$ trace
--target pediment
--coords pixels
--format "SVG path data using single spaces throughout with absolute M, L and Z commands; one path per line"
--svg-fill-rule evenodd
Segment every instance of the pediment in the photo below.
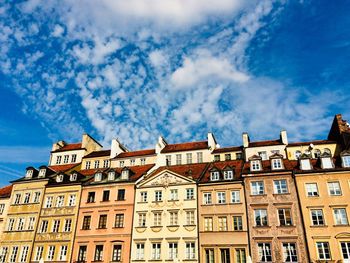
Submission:
M 178 174 L 169 170 L 164 170 L 144 180 L 139 183 L 138 187 L 155 187 L 162 186 L 166 188 L 167 187 L 173 185 L 178 185 L 190 183 L 194 183 L 195 181 L 191 179 L 184 176 Z
M 334 237 L 338 239 L 345 238 L 350 238 L 350 233 L 348 232 L 343 232 L 338 234 Z

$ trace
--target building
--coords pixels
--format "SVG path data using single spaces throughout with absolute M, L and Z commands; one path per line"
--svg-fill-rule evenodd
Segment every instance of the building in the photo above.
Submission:
M 2 236 L 2 232 L 4 231 L 5 223 L 7 216 L 8 209 L 10 204 L 10 200 L 12 189 L 13 186 L 11 184 L 0 189 L 0 239 Z
M 241 173 L 243 161 L 237 160 L 235 161 L 214 162 L 210 164 L 204 175 L 200 180 L 198 186 L 198 219 L 200 254 L 200 262 L 206 263 L 221 262 L 225 263 L 232 262 L 242 263 L 247 261 L 249 254 L 247 217 L 243 181 L 241 177 Z
M 243 159 L 243 147 L 241 146 L 237 147 L 229 147 L 217 148 L 212 151 L 212 161 L 216 161 L 214 162 L 221 161 L 240 160 Z
M 149 171 L 154 165 L 147 165 L 128 167 L 103 169 L 85 170 L 79 171 L 87 176 L 91 175 L 89 180 L 84 184 L 80 206 L 76 235 L 74 245 L 73 262 L 93 262 L 97 261 L 110 262 L 129 262 L 134 202 L 134 194 L 135 182 Z
M 199 243 L 198 239 L 197 210 L 197 182 L 204 173 L 208 164 L 206 163 L 195 164 L 164 166 L 158 168 L 151 173 L 139 180 L 136 185 L 135 200 L 133 220 L 134 223 L 132 237 L 131 262 L 156 262 L 199 262 L 198 247 Z

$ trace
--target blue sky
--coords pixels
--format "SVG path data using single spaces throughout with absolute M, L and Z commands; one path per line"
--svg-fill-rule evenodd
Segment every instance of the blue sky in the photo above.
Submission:
M 222 146 L 241 144 L 241 133 L 247 130 L 253 140 L 277 138 L 281 129 L 287 129 L 290 141 L 326 138 L 334 114 L 342 113 L 345 118 L 350 118 L 349 102 L 350 42 L 350 1 L 273 1 L 221 0 L 217 1 L 205 0 L 121 0 L 81 1 L 74 0 L 46 1 L 32 0 L 28 1 L 1 1 L 0 6 L 0 141 L 0 184 L 3 185 L 23 174 L 25 166 L 47 163 L 52 142 L 62 139 L 71 142 L 79 141 L 83 132 L 90 133 L 108 148 L 111 138 L 118 138 L 131 149 L 153 146 L 160 134 L 170 142 L 177 142 L 204 139 L 208 131 L 212 131 Z

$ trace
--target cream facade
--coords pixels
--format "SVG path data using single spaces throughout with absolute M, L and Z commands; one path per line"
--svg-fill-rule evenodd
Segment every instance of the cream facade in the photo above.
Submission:
M 332 157 L 340 155 L 339 154 L 339 148 L 336 142 L 334 141 L 322 140 L 324 141 L 313 141 L 307 142 L 293 143 L 289 144 L 286 148 L 288 160 L 298 160 L 299 157 L 303 154 L 311 155 L 309 156 L 312 158 L 317 159 L 321 154 L 325 153 L 329 153 Z
M 6 220 L 9 206 L 10 204 L 10 200 L 12 189 L 12 185 L 10 185 L 0 189 L 0 241 L 2 238 L 2 233 L 4 230 L 5 224 L 4 224 Z

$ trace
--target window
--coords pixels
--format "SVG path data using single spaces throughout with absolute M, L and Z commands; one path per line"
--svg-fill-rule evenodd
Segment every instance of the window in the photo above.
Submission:
M 69 196 L 68 206 L 75 206 L 76 204 L 76 195 L 74 194 L 70 195 Z
M 91 162 L 90 161 L 86 161 L 85 168 L 86 169 L 90 169 L 91 165 Z
M 70 176 L 70 181 L 72 181 L 72 182 L 77 180 L 77 173 L 72 173 Z
M 53 200 L 53 196 L 48 196 L 46 197 L 45 208 L 51 208 L 52 206 Z
M 280 226 L 291 226 L 292 224 L 291 209 L 287 209 L 283 208 L 284 209 L 278 209 L 278 214 L 279 218 Z
M 274 194 L 283 194 L 288 193 L 287 182 L 287 181 L 283 179 L 284 180 L 274 180 Z
M 227 170 L 225 171 L 224 172 L 224 180 L 232 180 L 233 178 L 233 171 L 231 170 Z
M 230 249 L 226 248 L 222 249 L 220 249 L 221 259 L 221 263 L 230 263 Z
M 215 263 L 214 249 L 205 249 L 205 263 Z
M 86 260 L 87 250 L 87 246 L 83 245 L 85 246 L 79 246 L 78 259 L 79 262 L 85 262 Z
M 246 253 L 244 248 L 237 248 L 236 250 L 235 248 L 236 256 L 236 262 L 239 263 L 246 263 L 247 259 L 246 261 Z
M 227 161 L 231 160 L 231 154 L 225 154 L 225 160 Z
M 122 246 L 120 245 L 113 245 L 113 249 L 112 260 L 114 262 L 121 262 L 122 248 Z
M 94 262 L 95 261 L 102 261 L 103 259 L 103 245 L 96 245 L 95 250 Z
M 182 163 L 182 155 L 180 154 L 176 154 L 176 165 L 181 165 Z
M 57 182 L 63 182 L 64 175 L 63 174 L 59 174 L 58 176 L 57 174 L 56 181 Z
M 294 243 L 283 243 L 283 258 L 284 258 L 283 262 L 298 262 L 298 260 L 296 248 L 296 244 Z
M 72 223 L 72 219 L 68 218 L 70 219 L 65 219 L 64 230 L 64 232 L 70 232 L 71 230 Z
M 62 207 L 64 203 L 64 196 L 58 196 L 56 200 L 56 207 Z
M 43 251 L 44 247 L 42 246 L 37 246 L 36 248 L 35 261 L 39 261 L 41 260 L 43 255 Z
M 178 212 L 176 211 L 172 211 L 168 214 L 170 214 L 170 224 L 171 226 L 175 226 L 178 225 Z
M 125 200 L 125 189 L 120 189 L 118 190 L 117 199 L 119 201 L 121 201 Z
M 152 246 L 152 259 L 155 260 L 159 260 L 160 258 L 161 244 L 159 243 L 153 243 Z
M 83 221 L 82 230 L 88 230 L 90 229 L 91 217 L 92 216 L 84 216 Z
M 195 243 L 193 242 L 190 242 L 186 243 L 186 259 L 195 259 Z
M 116 214 L 115 219 L 115 226 L 116 228 L 120 228 L 124 227 L 124 214 Z
M 21 194 L 17 193 L 16 192 L 15 197 L 14 204 L 20 204 Z
M 125 162 L 124 161 L 120 161 L 120 163 L 119 161 L 120 167 L 124 167 L 125 166 Z
M 341 242 L 340 245 L 341 243 L 341 247 L 343 259 L 348 261 L 350 258 L 350 242 Z M 2 262 L 1 260 L 0 262 Z
M 271 164 L 273 170 L 277 169 L 281 169 L 283 168 L 282 164 L 282 160 L 280 159 L 272 159 L 271 162 L 272 166 Z
M 170 243 L 168 244 L 169 250 L 169 258 L 170 260 L 174 260 L 177 259 L 178 255 L 178 244 L 176 243 Z
M 213 171 L 212 173 L 211 171 L 210 180 L 213 181 L 218 181 L 220 179 L 219 172 L 217 171 Z
M 103 192 L 103 196 L 102 201 L 109 201 L 109 199 L 110 191 L 108 190 L 104 190 Z
M 330 260 L 331 258 L 329 247 L 329 243 L 327 242 L 316 242 L 316 245 L 318 253 L 318 258 L 321 260 Z
M 138 214 L 139 220 L 139 227 L 146 227 L 146 213 L 140 213 Z
M 12 249 L 12 251 L 10 255 L 9 262 L 14 263 L 16 262 L 16 260 L 18 252 L 18 246 L 13 246 Z
M 160 190 L 156 191 L 155 192 L 155 202 L 158 202 L 162 201 L 162 191 L 158 191 Z
M 109 166 L 109 160 L 103 160 L 103 168 L 108 168 Z
M 316 158 L 316 159 L 320 157 L 321 155 L 321 151 L 318 149 L 314 149 L 314 158 Z
M 29 219 L 28 226 L 28 230 L 34 230 L 35 217 L 30 217 Z
M 122 170 L 121 177 L 122 180 L 128 180 L 129 178 L 129 170 L 130 169 L 126 168 Z
M 42 220 L 40 228 L 40 233 L 46 233 L 48 228 L 48 221 L 46 220 Z
M 220 204 L 225 204 L 226 202 L 226 193 L 224 192 L 217 192 L 217 203 Z
M 31 194 L 29 193 L 25 193 L 24 198 L 23 204 L 24 202 L 24 204 L 28 204 L 30 202 L 30 198 Z
M 186 211 L 186 224 L 189 225 L 195 225 L 195 216 L 194 211 Z
M 328 186 L 329 194 L 332 195 L 341 195 L 342 193 L 340 186 L 340 183 L 338 182 L 328 182 Z
M 59 259 L 61 261 L 65 261 L 67 258 L 67 254 L 68 246 L 66 245 L 62 245 L 60 246 Z
M 316 210 L 311 210 L 311 216 L 312 222 L 314 226 L 324 225 L 325 224 L 324 220 L 323 213 L 322 209 L 314 209 Z
M 236 158 L 237 160 L 241 160 L 243 156 L 242 157 L 242 153 L 236 153 Z
M 240 203 L 240 191 L 238 190 L 234 190 L 236 191 L 232 191 L 231 194 L 231 203 Z
M 192 164 L 192 153 L 187 153 L 186 156 L 187 164 Z
M 206 205 L 211 204 L 212 204 L 212 194 L 210 193 L 203 193 L 203 204 L 208 204 Z
M 12 231 L 14 228 L 15 219 L 13 218 L 9 218 L 8 220 L 7 231 Z
M 130 166 L 135 166 L 136 161 L 134 160 L 136 159 L 131 159 L 130 162 Z
M 241 231 L 243 230 L 242 217 L 243 216 L 233 216 L 233 227 L 234 231 Z
M 155 212 L 153 213 L 154 219 L 154 226 L 159 226 L 163 225 L 161 223 L 161 219 L 162 217 L 161 212 Z
M 263 181 L 254 181 L 256 182 L 251 182 L 251 195 L 263 195 L 264 193 L 264 185 Z
M 5 262 L 8 250 L 8 247 L 1 247 L 0 254 L 0 262 L 3 263 Z
M 49 261 L 53 261 L 55 253 L 55 246 L 49 246 L 48 252 L 47 255 L 47 260 Z
M 203 161 L 203 153 L 202 152 L 198 152 L 197 155 L 197 163 L 202 163 Z
M 60 220 L 54 220 L 53 223 L 52 232 L 56 233 L 59 232 Z
M 139 260 L 143 260 L 144 258 L 144 243 L 137 243 L 136 246 L 136 258 L 134 259 Z
M 46 170 L 47 169 L 43 168 L 39 170 L 39 173 L 38 177 L 42 177 L 40 178 L 45 177 L 46 171 Z
M 250 161 L 251 172 L 252 171 L 257 171 L 261 170 L 261 164 L 260 160 L 254 160 Z
M 115 180 L 115 172 L 114 171 L 110 171 L 109 173 L 108 171 L 108 180 L 111 181 Z
M 143 165 L 147 164 L 146 163 L 146 159 L 145 158 L 141 158 L 140 160 L 140 164 Z
M 95 174 L 94 179 L 95 182 L 98 182 L 102 180 L 102 174 L 103 173 L 99 172 Z
M 140 202 L 147 202 L 147 193 L 145 190 L 144 192 L 140 192 Z
M 64 155 L 64 161 L 62 162 L 67 163 L 69 162 L 69 155 Z
M 310 159 L 301 159 L 300 162 L 300 166 L 301 170 L 310 170 L 312 169 L 310 161 Z
M 321 165 L 322 169 L 332 169 L 334 166 L 332 159 L 329 157 L 322 157 L 321 160 Z
M 324 154 L 325 153 L 329 155 L 331 155 L 331 150 L 327 148 L 325 148 L 324 150 Z
M 100 229 L 105 229 L 107 225 L 107 215 L 105 214 L 101 215 L 100 215 L 98 227 Z
M 350 155 L 346 155 L 342 156 L 342 166 L 345 167 L 350 167 Z
M 337 208 L 332 211 L 334 211 L 335 225 L 348 225 L 348 222 L 346 210 L 345 208 Z
M 24 228 L 25 219 L 23 218 L 19 218 L 18 221 L 17 229 L 18 231 L 22 231 Z
M 295 158 L 295 159 L 299 159 L 301 155 L 301 151 L 297 150 L 297 152 L 296 150 L 294 154 Z
M 190 188 L 186 189 L 186 198 L 187 200 L 191 200 L 194 199 L 194 189 L 193 188 Z
M 0 215 L 2 215 L 4 211 L 5 205 L 6 204 L 0 204 Z
M 95 201 L 95 192 L 88 192 L 87 204 L 88 203 L 94 203 Z
M 220 231 L 225 231 L 229 230 L 227 228 L 227 217 L 218 217 L 219 232 Z
M 20 262 L 26 262 L 28 255 L 29 250 L 29 246 L 23 246 L 21 250 L 20 258 Z
M 307 196 L 312 197 L 320 195 L 318 194 L 318 190 L 317 183 L 306 183 L 306 190 Z
M 216 162 L 220 161 L 220 155 L 214 155 L 214 161 Z
M 267 160 L 267 152 L 265 151 L 260 151 L 262 152 L 258 152 L 258 154 L 261 158 L 263 160 Z
M 171 155 L 166 155 L 166 165 L 169 166 L 171 165 Z
M 254 209 L 255 217 L 255 226 L 266 226 L 268 225 L 267 216 L 267 210 L 265 209 L 256 209 L 255 211 Z
M 62 156 L 57 156 L 56 159 L 56 164 L 61 164 L 61 162 Z
M 99 168 L 99 164 L 100 164 L 99 160 L 95 160 L 97 161 L 94 161 L 94 168 L 97 169 Z
M 213 231 L 213 218 L 211 217 L 205 217 L 204 220 L 204 231 Z
M 258 252 L 259 256 L 258 260 L 261 262 L 272 262 L 271 247 L 270 243 L 258 243 Z
M 86 254 L 87 246 L 79 246 L 78 259 L 79 262 L 85 262 L 86 260 Z
M 170 200 L 178 200 L 178 190 L 176 189 L 171 189 L 170 192 Z
M 75 163 L 77 159 L 77 155 L 76 154 L 72 154 L 71 159 L 71 163 Z
M 39 192 L 35 192 L 34 194 L 33 203 L 39 203 L 40 201 L 40 197 L 41 193 Z

